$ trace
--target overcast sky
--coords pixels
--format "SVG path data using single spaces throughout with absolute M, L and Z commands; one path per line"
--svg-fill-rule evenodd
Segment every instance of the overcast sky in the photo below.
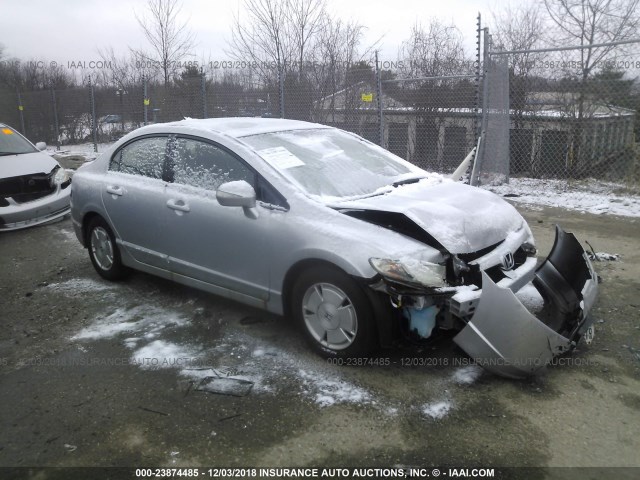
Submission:
M 59 2 L 48 0 L 0 0 L 0 44 L 5 45 L 5 56 L 23 59 L 53 60 L 65 63 L 70 60 L 87 61 L 99 59 L 98 50 L 111 46 L 117 53 L 126 54 L 128 46 L 139 48 L 147 46 L 133 12 L 144 13 L 146 0 L 66 0 Z M 488 20 L 491 8 L 499 10 L 501 2 L 497 0 L 327 0 L 328 9 L 342 19 L 354 19 L 367 27 L 364 44 L 368 45 L 382 36 L 381 53 L 383 58 L 395 59 L 398 46 L 408 35 L 411 26 L 416 22 L 427 24 L 432 17 L 456 24 L 464 35 L 467 51 L 473 52 L 476 16 L 479 11 Z M 198 44 L 194 53 L 199 59 L 214 60 L 226 60 L 224 50 L 229 36 L 233 14 L 242 8 L 242 0 L 183 0 L 182 14 L 197 38 Z

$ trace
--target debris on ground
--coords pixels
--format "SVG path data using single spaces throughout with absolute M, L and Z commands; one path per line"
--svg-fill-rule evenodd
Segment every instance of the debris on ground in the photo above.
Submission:
M 612 254 L 604 252 L 596 252 L 592 245 L 587 241 L 584 242 L 589 246 L 590 250 L 586 252 L 590 260 L 595 261 L 616 261 L 620 259 L 620 254 Z
M 621 258 L 619 254 L 612 254 L 604 252 L 588 252 L 588 255 L 590 260 L 599 261 L 617 261 Z
M 216 370 L 211 369 L 214 375 L 205 377 L 197 385 L 194 390 L 218 394 L 241 397 L 246 396 L 250 393 L 254 385 L 254 382 L 249 380 L 227 376 L 221 376 Z

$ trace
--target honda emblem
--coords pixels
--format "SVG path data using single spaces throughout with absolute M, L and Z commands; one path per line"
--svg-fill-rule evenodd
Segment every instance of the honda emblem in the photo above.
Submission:
M 502 262 L 502 270 L 510 270 L 514 268 L 515 263 L 513 254 L 510 252 L 503 257 Z

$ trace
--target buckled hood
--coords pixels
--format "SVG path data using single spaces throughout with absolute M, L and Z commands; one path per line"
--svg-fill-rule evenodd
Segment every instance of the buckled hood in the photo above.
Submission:
M 435 185 L 426 180 L 413 184 L 399 186 L 387 194 L 340 203 L 340 208 L 346 208 L 392 212 L 404 214 L 422 228 L 450 252 L 455 254 L 475 252 L 504 240 L 510 232 L 520 229 L 525 222 L 513 206 L 491 192 L 448 180 L 443 179 Z

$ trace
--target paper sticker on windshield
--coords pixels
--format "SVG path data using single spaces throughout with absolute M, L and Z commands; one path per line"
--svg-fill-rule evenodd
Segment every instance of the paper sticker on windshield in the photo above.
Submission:
M 13 131 L 12 130 L 7 128 L 3 128 L 2 130 L 2 134 L 3 133 L 7 135 L 12 135 L 13 133 Z
M 263 158 L 270 164 L 276 168 L 281 169 L 287 169 L 299 166 L 305 165 L 304 162 L 284 147 L 274 147 L 272 148 L 263 149 L 258 151 L 259 155 Z

